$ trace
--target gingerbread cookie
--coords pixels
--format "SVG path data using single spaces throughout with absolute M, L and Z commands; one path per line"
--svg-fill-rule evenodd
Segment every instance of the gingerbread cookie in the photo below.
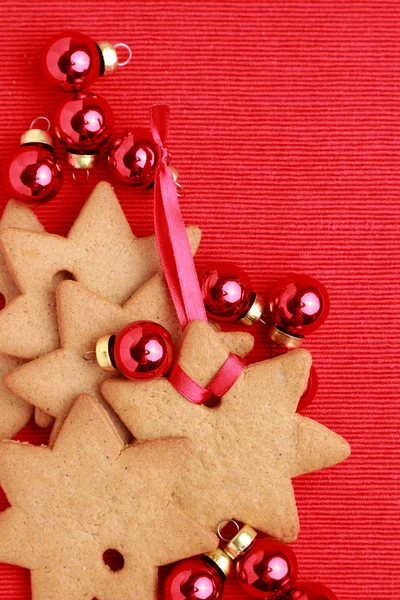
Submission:
M 135 238 L 111 185 L 102 181 L 94 189 L 66 238 L 46 233 L 30 232 L 13 228 L 4 231 L 0 236 L 1 243 L 7 263 L 21 293 L 0 315 L 0 352 L 25 359 L 34 359 L 59 347 L 59 340 L 54 290 L 63 279 L 74 279 L 92 291 L 116 303 L 123 304 L 144 283 L 161 269 L 155 237 Z M 200 240 L 201 232 L 197 227 L 187 227 L 192 252 L 196 251 Z
M 23 364 L 23 361 L 9 356 L 0 355 L 0 439 L 11 439 L 29 420 L 32 413 L 32 407 L 12 393 L 3 385 L 3 377 L 11 370 Z M 28 230 L 40 232 L 44 229 L 32 211 L 28 208 L 10 199 L 5 208 L 0 223 L 0 232 L 10 227 L 19 227 Z M 15 298 L 17 297 L 19 293 L 12 276 L 6 264 L 3 254 L 0 251 L 0 293 L 3 297 L 6 306 Z
M 43 232 L 43 227 L 33 212 L 27 207 L 11 199 L 5 207 L 0 223 L 0 233 L 9 228 L 17 228 L 34 232 Z M 17 296 L 19 292 L 12 275 L 7 266 L 6 261 L 2 253 L 0 253 L 0 292 L 4 297 L 6 305 Z
M 0 514 L 0 561 L 31 569 L 32 600 L 102 600 L 142 598 L 147 599 L 156 598 L 157 580 L 157 567 L 215 548 L 218 540 L 172 502 L 172 488 L 179 476 L 190 449 L 190 441 L 182 438 L 133 444 L 125 448 L 105 412 L 93 397 L 86 394 L 79 397 L 64 423 L 53 450 L 17 442 L 0 442 L 0 482 L 12 507 Z M 112 572 L 105 562 L 104 553 L 111 549 L 119 552 L 124 563 L 121 570 Z
M 156 274 L 153 278 L 141 287 L 123 307 L 87 290 L 75 282 L 65 281 L 60 284 L 57 290 L 57 300 L 61 348 L 10 372 L 6 379 L 6 385 L 23 399 L 40 408 L 50 415 L 63 419 L 78 394 L 85 392 L 91 392 L 100 399 L 100 385 L 105 379 L 116 375 L 103 371 L 98 365 L 87 362 L 84 358 L 85 353 L 95 348 L 97 339 L 105 335 L 116 333 L 125 325 L 133 321 L 145 319 L 159 323 L 170 332 L 176 345 L 180 342 L 181 330 L 169 292 L 161 274 Z M 219 332 L 214 335 L 230 346 L 231 350 L 244 356 L 250 351 L 253 345 L 253 336 L 244 332 L 223 333 Z
M 345 459 L 350 453 L 349 444 L 341 437 L 315 421 L 296 413 L 296 407 L 306 385 L 311 364 L 310 352 L 300 349 L 275 358 L 248 366 L 217 407 L 211 408 L 192 404 L 179 394 L 167 379 L 163 379 L 145 384 L 121 379 L 108 380 L 102 384 L 102 393 L 135 437 L 140 441 L 172 436 L 186 436 L 192 440 L 195 449 L 175 489 L 174 496 L 182 508 L 189 510 L 202 524 L 215 528 L 219 520 L 229 517 L 235 518 L 284 541 L 294 541 L 298 534 L 299 526 L 291 478 L 335 464 Z M 179 363 L 189 376 L 202 386 L 207 385 L 226 361 L 229 351 L 205 322 L 193 322 L 187 327 L 183 339 L 179 359 Z
M 0 355 L 0 440 L 9 439 L 13 438 L 15 434 L 27 424 L 32 416 L 33 408 L 30 404 L 26 402 L 6 388 L 3 381 L 8 372 L 24 364 L 24 361 L 11 357 Z

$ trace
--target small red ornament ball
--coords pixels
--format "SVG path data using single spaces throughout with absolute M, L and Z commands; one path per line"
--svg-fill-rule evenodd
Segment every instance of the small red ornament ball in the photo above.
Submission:
M 245 592 L 251 596 L 258 598 L 265 599 L 269 598 L 274 599 L 284 597 L 292 587 L 297 576 L 298 568 L 296 557 L 291 549 L 286 545 L 272 538 L 256 538 L 253 542 L 236 563 L 236 571 L 238 580 Z
M 303 393 L 301 397 L 297 407 L 297 412 L 305 409 L 311 404 L 317 393 L 318 389 L 318 377 L 317 372 L 313 364 L 311 367 L 309 376 L 306 388 Z
M 62 90 L 66 92 L 75 92 L 87 88 L 93 84 L 96 79 L 101 73 L 101 64 L 100 53 L 97 44 L 87 36 L 76 31 L 66 31 L 53 38 L 44 46 L 41 56 L 41 63 L 43 75 L 51 84 L 56 85 Z
M 167 330 L 159 324 L 149 321 L 136 321 L 126 326 L 116 335 L 113 346 L 111 358 L 120 372 L 126 377 L 130 379 L 154 380 L 162 376 L 169 371 L 173 363 L 174 357 L 174 346 L 171 336 Z
M 312 277 L 305 275 L 289 275 L 278 282 L 272 291 L 270 297 L 270 309 L 273 321 L 276 326 L 286 333 L 302 337 L 313 332 L 322 325 L 329 313 L 329 297 L 326 289 L 322 284 Z
M 218 600 L 222 597 L 224 585 L 224 580 L 217 568 L 210 564 L 202 557 L 195 557 L 177 563 L 172 569 L 165 580 L 164 589 L 164 600 Z
M 200 285 L 203 299 L 208 316 L 212 319 L 223 322 L 236 322 L 246 314 L 251 306 L 254 299 L 254 295 L 249 278 L 243 270 L 235 264 L 226 262 L 212 264 L 202 271 L 199 276 Z
M 15 199 L 29 205 L 30 204 L 46 202 L 56 195 L 60 188 L 63 178 L 63 174 L 61 165 L 52 151 L 44 145 L 37 144 L 33 145 L 26 145 L 20 146 L 16 152 L 12 155 L 6 164 L 4 172 L 5 185 L 10 196 Z
M 111 140 L 107 153 L 108 159 L 108 164 L 111 172 L 118 180 L 125 184 L 146 188 L 150 188 L 154 181 L 155 170 L 158 160 L 158 152 L 154 143 L 150 130 L 142 128 L 135 128 L 135 129 Z
M 324 585 L 320 583 L 306 582 L 298 582 L 291 591 L 288 600 L 338 600 L 336 595 Z
M 69 148 L 81 152 L 98 150 L 101 145 L 108 141 L 112 133 L 114 126 L 114 119 L 112 109 L 106 100 L 100 96 L 93 93 L 85 92 L 80 92 L 68 97 L 58 106 L 54 118 L 54 127 L 57 137 Z

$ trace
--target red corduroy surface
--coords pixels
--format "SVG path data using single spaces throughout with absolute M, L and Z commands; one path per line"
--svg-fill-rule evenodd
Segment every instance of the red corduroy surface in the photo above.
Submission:
M 247 270 L 259 292 L 266 295 L 278 278 L 294 270 L 319 277 L 330 290 L 332 305 L 329 321 L 304 344 L 313 352 L 321 389 L 307 413 L 344 435 L 353 445 L 352 459 L 332 469 L 295 480 L 302 534 L 293 546 L 299 559 L 301 579 L 318 579 L 335 590 L 340 600 L 398 600 L 399 526 L 399 426 L 398 313 L 400 252 L 398 239 L 400 142 L 400 2 L 388 0 L 374 1 L 212 2 L 100 1 L 58 2 L 3 0 L 0 10 L 0 30 L 3 48 L 0 75 L 0 159 L 1 165 L 35 116 L 50 116 L 63 95 L 49 88 L 40 77 L 38 54 L 45 38 L 66 28 L 76 28 L 97 38 L 130 44 L 134 55 L 132 63 L 114 76 L 100 81 L 93 88 L 108 99 L 115 111 L 118 133 L 133 124 L 148 125 L 148 105 L 161 101 L 172 105 L 169 147 L 188 193 L 182 204 L 185 220 L 202 226 L 203 241 L 195 261 L 202 266 L 210 259 L 233 260 Z M 96 181 L 109 177 L 103 161 L 86 186 L 76 186 L 68 173 L 60 196 L 36 211 L 48 231 L 65 235 Z M 152 195 L 114 185 L 135 233 L 142 236 L 152 230 Z M 0 565 L 0 600 L 30 600 L 29 571 Z M 253 360 L 262 359 L 268 350 L 264 333 L 259 326 Z M 46 437 L 31 425 L 21 437 L 38 444 Z M 226 600 L 245 598 L 233 581 L 226 586 Z M 1 205 L 7 200 L 1 190 Z

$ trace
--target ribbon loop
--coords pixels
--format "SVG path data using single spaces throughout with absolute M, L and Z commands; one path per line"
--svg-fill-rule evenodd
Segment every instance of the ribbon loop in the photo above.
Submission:
M 245 365 L 245 360 L 231 353 L 220 370 L 206 387 L 201 386 L 190 377 L 180 366 L 176 361 L 169 376 L 169 380 L 178 392 L 188 400 L 193 403 L 199 405 L 207 401 L 213 397 L 222 397 L 228 392 L 243 372 Z
M 207 389 L 216 397 L 222 397 L 228 392 L 240 376 L 242 373 L 246 364 L 244 359 L 232 353 L 230 353 L 229 357 L 222 367 L 207 386 Z

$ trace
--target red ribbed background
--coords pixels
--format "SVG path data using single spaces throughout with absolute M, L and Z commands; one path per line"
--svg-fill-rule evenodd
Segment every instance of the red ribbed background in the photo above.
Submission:
M 62 95 L 46 86 L 40 77 L 38 54 L 45 38 L 66 28 L 76 28 L 96 38 L 131 44 L 134 61 L 113 77 L 99 81 L 93 89 L 104 95 L 115 109 L 117 132 L 133 124 L 147 125 L 149 104 L 166 101 L 173 108 L 169 146 L 187 192 L 182 208 L 187 221 L 201 225 L 204 236 L 196 261 L 200 265 L 211 259 L 230 259 L 247 269 L 259 293 L 267 294 L 276 280 L 291 271 L 305 272 L 321 279 L 329 289 L 332 301 L 331 316 L 324 327 L 307 341 L 319 373 L 320 393 L 307 413 L 344 435 L 353 445 L 353 458 L 336 468 L 298 479 L 295 483 L 302 528 L 296 549 L 303 578 L 316 578 L 336 590 L 339 600 L 398 600 L 399 529 L 399 396 L 398 343 L 399 286 L 400 130 L 400 3 L 392 0 L 260 2 L 95 1 L 59 2 L 3 0 L 0 10 L 0 28 L 3 56 L 0 73 L 0 163 L 18 143 L 19 135 L 37 115 L 51 116 Z M 50 232 L 66 234 L 94 183 L 109 176 L 103 162 L 86 186 L 76 186 L 68 173 L 61 195 L 36 212 Z M 151 194 L 139 194 L 117 184 L 115 188 L 135 232 L 141 236 L 152 231 Z M 14 567 L 0 566 L 0 600 L 29 600 L 29 573 Z M 253 359 L 262 359 L 266 352 L 265 333 L 259 328 Z M 233 582 L 228 584 L 225 599 L 245 599 Z M 21 437 L 37 443 L 45 437 L 31 426 Z

